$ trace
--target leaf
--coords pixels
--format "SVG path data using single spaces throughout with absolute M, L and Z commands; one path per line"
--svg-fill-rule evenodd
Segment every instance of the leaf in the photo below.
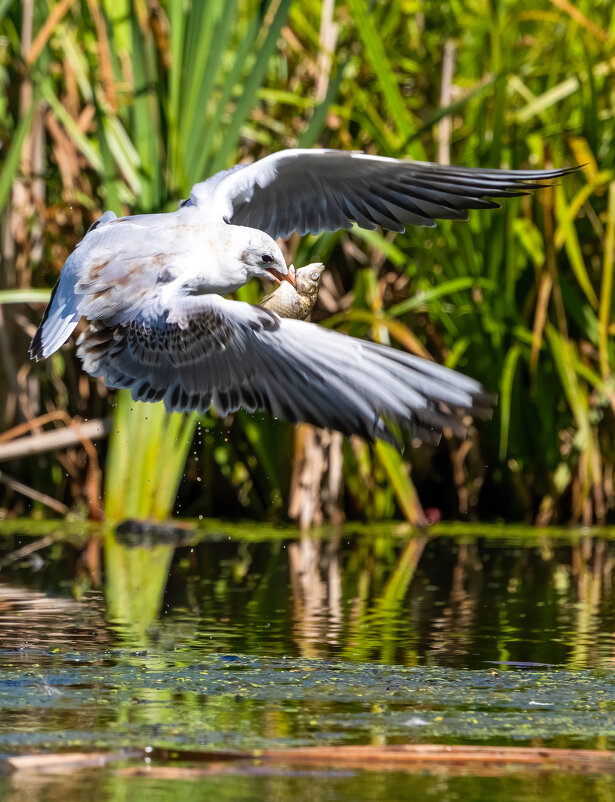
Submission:
M 421 290 L 412 297 L 391 307 L 387 311 L 387 315 L 391 317 L 397 317 L 409 311 L 424 308 L 433 300 L 461 291 L 479 287 L 488 288 L 495 291 L 498 287 L 492 280 L 479 278 L 479 279 L 469 276 L 450 280 L 427 290 Z
M 25 140 L 30 130 L 37 106 L 35 99 L 33 98 L 31 105 L 26 113 L 21 119 L 17 128 L 0 177 L 0 209 L 3 209 L 7 203 L 14 181 L 18 174 L 20 168 L 22 151 Z
M 0 0 L 0 23 L 10 10 L 13 4 L 14 0 Z
M 613 290 L 613 275 L 615 255 L 615 181 L 611 181 L 609 188 L 607 218 L 607 225 L 600 296 L 599 319 L 599 342 L 600 364 L 602 375 L 605 380 L 609 377 L 611 373 L 609 347 L 609 328 L 611 320 L 611 314 Z
M 547 109 L 578 91 L 582 82 L 587 81 L 587 71 L 582 71 L 578 75 L 571 76 L 545 92 L 513 115 L 513 120 L 520 123 L 527 122 L 536 116 L 540 115 Z M 601 77 L 611 74 L 615 68 L 615 56 L 611 59 L 603 61 L 593 67 L 593 77 Z
M 364 44 L 366 55 L 377 77 L 379 85 L 385 97 L 393 122 L 399 133 L 400 143 L 408 141 L 417 128 L 415 121 L 408 110 L 408 106 L 399 89 L 398 81 L 394 72 L 392 63 L 387 55 L 385 44 L 380 37 L 377 25 L 374 24 L 373 14 L 366 13 L 364 0 L 349 0 L 349 5 L 354 23 Z
M 47 289 L 13 289 L 9 290 L 0 290 L 0 304 L 33 303 L 48 303 L 51 295 L 51 290 Z
M 500 401 L 499 405 L 500 413 L 500 432 L 499 459 L 503 462 L 506 458 L 509 438 L 512 401 L 512 394 L 514 379 L 519 358 L 523 347 L 519 344 L 515 344 L 508 351 L 504 364 L 500 386 Z
M 390 320 L 382 315 L 374 313 L 368 310 L 355 309 L 332 316 L 322 323 L 331 329 L 344 322 L 366 322 L 376 329 L 381 326 L 385 327 L 391 336 L 403 345 L 406 349 L 427 359 L 431 360 L 431 356 L 422 344 L 409 328 L 398 321 Z
M 292 0 L 280 0 L 277 10 L 269 26 L 264 40 L 259 48 L 256 60 L 242 87 L 242 92 L 236 104 L 235 109 L 228 124 L 225 128 L 225 142 L 234 144 L 238 137 L 242 126 L 254 106 L 258 90 L 269 64 L 269 60 L 277 46 L 278 40 L 282 26 L 286 21 Z M 222 149 L 216 155 L 212 162 L 211 174 L 227 166 L 226 161 L 226 149 Z
M 593 308 L 598 308 L 598 300 L 592 285 L 584 263 L 581 248 L 576 229 L 571 221 L 564 191 L 562 186 L 558 185 L 555 189 L 556 202 L 555 207 L 557 219 L 564 236 L 564 244 L 571 266 L 579 284 Z
M 378 440 L 374 447 L 379 460 L 385 471 L 394 489 L 398 503 L 406 519 L 413 525 L 425 525 L 425 518 L 416 490 L 401 456 L 395 447 L 388 443 Z
M 49 104 L 52 110 L 64 127 L 67 133 L 73 140 L 76 146 L 90 163 L 95 170 L 102 171 L 103 167 L 103 161 L 95 145 L 91 143 L 75 121 L 67 111 L 57 97 L 50 81 L 44 81 L 41 86 L 41 92 L 42 96 Z

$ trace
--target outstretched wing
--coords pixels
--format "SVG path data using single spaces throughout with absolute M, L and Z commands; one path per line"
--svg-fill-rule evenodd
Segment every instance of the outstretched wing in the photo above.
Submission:
M 300 234 L 350 228 L 353 222 L 366 229 L 383 228 L 402 232 L 406 225 L 435 226 L 435 219 L 467 219 L 467 209 L 498 208 L 498 203 L 491 200 L 517 196 L 548 185 L 554 179 L 576 169 L 518 171 L 465 168 L 367 155 L 359 152 L 316 149 L 289 149 L 268 156 L 247 167 L 235 167 L 193 187 L 190 202 L 208 211 L 214 207 L 228 223 L 262 229 L 274 237 L 286 237 L 295 230 Z
M 38 359 L 47 357 L 63 345 L 83 316 L 93 319 L 103 318 L 110 322 L 131 319 L 153 294 L 161 275 L 170 275 L 175 265 L 179 271 L 190 254 L 190 243 L 185 231 L 177 235 L 181 220 L 178 213 L 117 218 L 112 212 L 106 212 L 93 225 L 66 261 L 38 329 L 30 346 L 30 357 Z
M 365 437 L 392 439 L 385 420 L 390 419 L 428 440 L 447 427 L 460 435 L 464 433 L 460 412 L 488 413 L 492 401 L 477 382 L 430 362 L 391 348 L 365 342 L 301 321 L 282 319 L 265 309 L 211 295 L 176 297 L 171 305 L 156 313 L 146 310 L 127 323 L 113 327 L 97 321 L 80 338 L 78 352 L 88 373 L 102 377 L 109 387 L 129 387 L 135 400 L 164 401 L 168 410 L 208 410 L 212 404 L 222 416 L 243 407 L 249 411 L 262 410 L 293 422 L 305 422 Z

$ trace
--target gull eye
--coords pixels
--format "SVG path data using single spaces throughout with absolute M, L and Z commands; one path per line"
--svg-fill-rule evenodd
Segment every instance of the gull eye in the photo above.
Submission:
M 271 263 L 274 261 L 274 257 L 270 254 L 266 253 L 261 255 L 261 261 L 264 263 Z

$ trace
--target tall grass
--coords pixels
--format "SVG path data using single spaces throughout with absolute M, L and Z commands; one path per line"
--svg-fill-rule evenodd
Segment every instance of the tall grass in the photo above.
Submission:
M 315 313 L 326 324 L 431 356 L 480 379 L 500 396 L 495 418 L 473 433 L 473 448 L 447 441 L 438 449 L 407 450 L 403 459 L 354 442 L 344 446 L 347 513 L 376 517 L 417 514 L 411 475 L 423 503 L 444 513 L 525 518 L 543 523 L 557 519 L 604 520 L 613 506 L 613 269 L 615 220 L 613 90 L 615 19 L 607 0 L 568 5 L 510 0 L 412 4 L 350 0 L 336 4 L 333 20 L 323 18 L 320 0 L 165 2 L 128 1 L 35 3 L 32 42 L 22 42 L 22 9 L 17 3 L 0 4 L 0 35 L 5 48 L 0 73 L 1 202 L 5 221 L 20 220 L 14 239 L 26 243 L 15 257 L 3 258 L 2 288 L 52 285 L 62 262 L 92 218 L 103 208 L 140 212 L 172 209 L 194 182 L 244 157 L 254 158 L 284 146 L 323 145 L 435 160 L 440 152 L 458 164 L 517 167 L 585 164 L 586 168 L 550 191 L 509 202 L 500 213 L 473 213 L 469 223 L 442 223 L 434 230 L 413 229 L 395 237 L 371 231 L 289 241 L 289 252 L 296 263 L 323 258 L 329 267 L 328 303 Z M 163 515 L 171 509 L 187 451 L 191 451 L 180 492 L 181 507 L 192 514 L 227 513 L 239 506 L 254 517 L 277 515 L 285 507 L 292 454 L 288 426 L 264 418 L 238 415 L 230 428 L 209 420 L 193 450 L 188 448 L 197 419 L 169 419 L 153 406 L 146 424 L 127 395 L 119 393 L 106 473 L 107 514 Z M 8 385 L 19 400 L 22 418 L 51 403 L 84 414 L 101 414 L 109 402 L 95 383 L 84 400 L 72 355 L 63 352 L 33 374 L 25 364 Z M 48 139 L 43 151 L 46 195 L 43 204 L 28 160 L 42 129 Z M 16 305 L 11 305 L 8 332 L 19 366 L 26 342 Z M 442 87 L 444 54 L 455 52 L 451 86 Z M 332 61 L 322 58 L 323 43 L 334 41 Z M 169 475 L 160 476 L 161 453 L 169 455 Z M 240 297 L 256 301 L 259 289 L 247 286 Z M 19 82 L 30 90 L 30 104 L 14 90 Z M 29 202 L 12 186 L 21 175 Z M 31 210 L 41 209 L 43 235 Z M 44 258 L 37 261 L 35 243 L 42 241 Z M 148 487 L 139 500 L 135 485 Z

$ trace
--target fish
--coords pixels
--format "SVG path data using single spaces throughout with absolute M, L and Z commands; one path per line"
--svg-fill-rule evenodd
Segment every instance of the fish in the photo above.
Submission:
M 287 281 L 281 283 L 275 291 L 262 299 L 259 305 L 277 314 L 281 317 L 304 320 L 308 317 L 316 303 L 325 266 L 321 263 L 312 263 L 296 270 L 291 266 L 288 271 L 294 271 L 295 287 Z

